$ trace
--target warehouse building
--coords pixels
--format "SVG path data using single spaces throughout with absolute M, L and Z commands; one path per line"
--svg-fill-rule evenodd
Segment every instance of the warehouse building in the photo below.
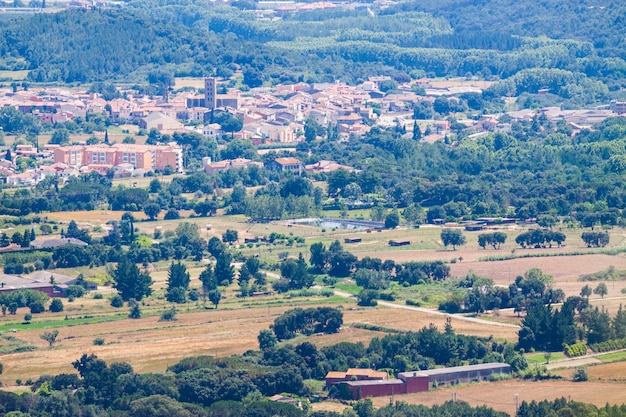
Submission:
M 398 373 L 398 379 L 371 380 L 354 380 L 337 382 L 341 397 L 357 400 L 368 397 L 387 396 L 410 393 L 425 392 L 438 387 L 463 383 L 486 381 L 493 374 L 508 374 L 512 371 L 510 365 L 503 363 L 487 363 L 474 365 L 405 372 Z M 327 385 L 331 384 L 327 380 Z

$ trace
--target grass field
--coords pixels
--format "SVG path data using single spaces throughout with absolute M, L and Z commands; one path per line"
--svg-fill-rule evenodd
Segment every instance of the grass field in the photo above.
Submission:
M 28 76 L 29 70 L 12 71 L 6 70 L 0 70 L 0 80 L 4 80 L 19 81 L 25 80 Z

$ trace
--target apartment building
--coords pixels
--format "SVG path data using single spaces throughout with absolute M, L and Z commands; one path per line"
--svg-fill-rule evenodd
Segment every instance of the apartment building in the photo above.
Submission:
M 177 171 L 182 173 L 183 163 L 182 149 L 174 145 L 148 145 L 126 144 L 115 144 L 111 146 L 103 144 L 98 145 L 76 146 L 70 146 L 60 147 L 54 150 L 55 163 L 61 162 L 71 166 L 105 166 L 114 167 L 127 164 L 131 165 L 136 169 L 147 171 L 158 169 L 164 169 L 168 166 Z

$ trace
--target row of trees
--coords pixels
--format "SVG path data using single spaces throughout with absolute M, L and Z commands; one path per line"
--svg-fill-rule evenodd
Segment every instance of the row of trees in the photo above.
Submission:
M 522 327 L 519 332 L 519 347 L 526 349 L 534 348 L 539 350 L 558 351 L 563 349 L 564 344 L 570 345 L 583 341 L 589 344 L 599 343 L 614 339 L 620 339 L 626 337 L 626 314 L 621 307 L 612 319 L 606 310 L 590 307 L 586 297 L 569 297 L 563 304 L 559 311 L 548 304 L 534 303 L 528 307 L 526 315 L 522 322 Z

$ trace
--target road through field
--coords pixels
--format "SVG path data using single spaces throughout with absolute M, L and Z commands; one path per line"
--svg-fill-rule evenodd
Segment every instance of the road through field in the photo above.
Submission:
M 472 317 L 468 317 L 461 315 L 455 315 L 434 310 L 420 307 L 404 305 L 383 301 L 377 301 L 378 305 L 386 307 L 416 311 L 428 314 L 435 315 L 452 317 L 456 319 L 484 325 L 488 325 L 498 327 L 506 327 L 519 329 L 518 325 L 490 321 Z M 355 299 L 356 297 L 349 293 L 337 290 L 334 290 L 334 294 L 341 297 Z

